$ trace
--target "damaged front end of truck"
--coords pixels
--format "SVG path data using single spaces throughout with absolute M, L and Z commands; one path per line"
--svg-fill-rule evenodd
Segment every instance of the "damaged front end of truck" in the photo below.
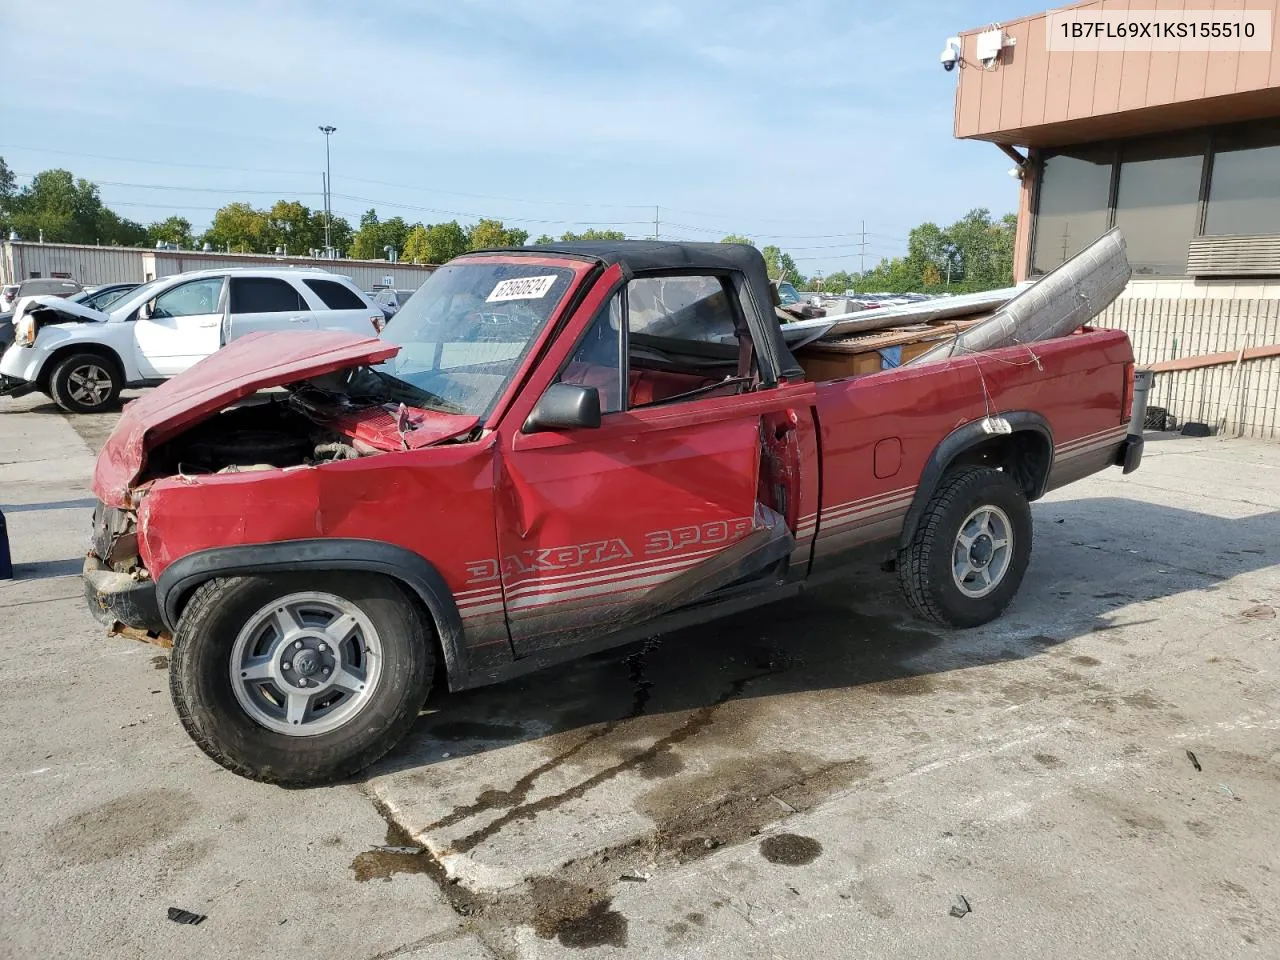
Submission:
M 262 333 L 241 338 L 179 378 L 127 405 L 118 426 L 98 460 L 92 487 L 100 502 L 95 512 L 91 548 L 83 566 L 86 598 L 95 617 L 116 631 L 164 643 L 175 625 L 156 590 L 155 575 L 177 557 L 206 545 L 297 537 L 301 526 L 313 536 L 332 535 L 342 513 L 341 503 L 371 498 L 368 473 L 352 467 L 381 454 L 409 452 L 478 435 L 479 418 L 453 410 L 442 398 L 432 397 L 374 368 L 400 350 L 396 344 L 345 333 Z

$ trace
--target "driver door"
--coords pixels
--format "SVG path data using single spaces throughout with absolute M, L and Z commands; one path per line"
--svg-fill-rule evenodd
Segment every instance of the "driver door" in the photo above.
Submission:
M 141 307 L 138 318 L 134 322 L 134 338 L 139 371 L 147 378 L 167 378 L 182 372 L 220 347 L 227 284 L 225 275 L 193 279 L 169 288 Z
M 761 494 L 764 438 L 812 427 L 813 384 L 754 383 L 749 391 L 714 385 L 726 375 L 750 373 L 734 335 L 737 302 L 727 278 L 687 276 L 634 280 L 604 303 L 589 298 L 579 310 L 592 318 L 557 380 L 598 389 L 603 415 L 599 427 L 510 433 L 501 449 L 498 485 L 499 561 L 492 573 L 501 580 L 512 644 L 518 657 L 594 638 L 696 602 L 730 585 L 782 576 L 795 547 L 794 518 L 805 505 L 795 496 L 788 504 Z M 679 319 L 688 316 L 708 340 L 680 342 L 681 364 L 660 362 L 689 330 Z M 797 492 L 802 484 L 802 464 L 795 462 L 789 475 Z M 668 346 L 660 355 L 652 345 L 659 336 Z M 692 372 L 707 362 L 705 377 Z

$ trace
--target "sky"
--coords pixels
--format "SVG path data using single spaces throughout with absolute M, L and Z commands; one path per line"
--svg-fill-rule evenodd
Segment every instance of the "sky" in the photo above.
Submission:
M 975 206 L 999 215 L 1016 209 L 1017 183 L 1006 174 L 1011 163 L 994 145 L 952 137 L 956 72 L 943 72 L 938 57 L 948 35 L 1043 9 L 1017 0 L 862 2 L 855 0 L 688 0 L 615 3 L 608 0 L 217 0 L 43 0 L 2 4 L 0 37 L 54 37 L 55 42 L 6 43 L 5 81 L 0 87 L 0 153 L 24 183 L 37 171 L 59 166 L 99 183 L 103 199 L 122 215 L 146 224 L 177 212 L 202 230 L 218 207 L 238 199 L 264 207 L 282 197 L 322 208 L 323 124 L 331 124 L 333 209 L 356 225 L 364 209 L 423 223 L 496 217 L 536 235 L 597 226 L 652 237 L 655 215 L 662 238 L 714 241 L 732 232 L 790 251 L 805 274 L 855 269 L 904 252 L 909 228 L 925 220 L 947 225 Z

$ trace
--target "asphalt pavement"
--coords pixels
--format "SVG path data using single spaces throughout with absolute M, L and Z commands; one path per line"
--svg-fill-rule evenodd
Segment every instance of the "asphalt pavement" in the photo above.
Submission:
M 478 691 L 435 698 L 407 742 L 357 783 L 297 792 L 250 783 L 213 766 L 181 732 L 168 700 L 165 650 L 104 634 L 84 610 L 78 574 L 89 527 L 88 475 L 114 417 L 65 418 L 39 396 L 0 402 L 0 495 L 19 576 L 1 585 L 0 710 L 0 957 L 181 957 L 506 958 L 574 956 L 979 958 L 1274 957 L 1279 934 L 1280 715 L 1280 445 L 1152 436 L 1142 470 L 1126 478 L 1114 469 L 1037 503 L 1034 559 L 1018 600 L 1002 619 L 981 629 L 948 633 L 908 617 L 888 576 L 872 572 L 785 603 Z M 196 927 L 169 921 L 169 906 L 208 916 Z

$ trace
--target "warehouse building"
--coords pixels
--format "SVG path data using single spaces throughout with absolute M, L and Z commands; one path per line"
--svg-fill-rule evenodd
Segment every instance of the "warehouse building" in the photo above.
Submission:
M 10 240 L 4 242 L 0 266 L 0 281 L 10 284 L 37 277 L 69 278 L 86 285 L 125 281 L 143 281 L 195 270 L 243 267 L 269 267 L 292 266 L 322 269 L 349 277 L 362 289 L 368 291 L 380 288 L 417 289 L 434 270 L 434 266 L 377 260 L 329 259 L 261 254 L 230 254 L 213 251 L 135 248 L 31 242 Z
M 1021 181 L 1014 268 L 1016 280 L 1040 277 L 1117 224 L 1124 232 L 1135 277 L 1099 323 L 1128 330 L 1140 362 L 1158 371 L 1151 403 L 1168 411 L 1176 423 L 1202 422 L 1231 435 L 1280 438 L 1280 32 L 1279 2 L 1249 3 L 1270 12 L 1270 43 L 1238 41 L 1229 50 L 1147 49 L 1135 40 L 1110 50 L 1050 49 L 1050 29 L 1059 29 L 1064 11 L 1051 11 L 966 32 L 958 37 L 955 136 L 988 141 L 1007 152 Z M 1129 10 L 1124 0 L 1094 0 L 1065 9 L 1086 19 Z M 1242 5 L 1218 0 L 1195 14 L 1240 13 Z

